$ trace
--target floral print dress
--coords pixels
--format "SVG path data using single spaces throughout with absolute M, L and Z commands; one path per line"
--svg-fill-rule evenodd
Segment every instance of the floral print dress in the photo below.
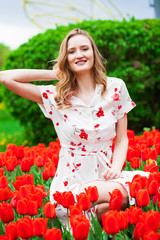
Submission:
M 105 97 L 101 97 L 102 85 L 96 85 L 95 92 L 93 97 L 89 105 L 86 105 L 83 101 L 72 95 L 71 101 L 72 105 L 70 108 L 61 110 L 56 109 L 56 103 L 54 99 L 56 92 L 55 86 L 51 85 L 44 86 L 39 86 L 43 101 L 43 104 L 38 104 L 46 117 L 51 119 L 61 144 L 61 147 L 58 166 L 56 174 L 52 182 L 50 190 L 50 199 L 53 204 L 54 200 L 52 195 L 56 191 L 71 191 L 76 194 L 81 184 L 90 181 L 98 179 L 102 179 L 101 174 L 107 167 L 111 165 L 110 162 L 112 155 L 112 141 L 116 134 L 116 122 L 135 107 L 135 103 L 131 100 L 124 81 L 120 79 L 112 77 L 107 77 L 107 90 Z M 120 182 L 128 191 L 128 185 L 125 181 L 131 181 L 133 177 L 138 171 L 129 172 L 127 171 L 122 171 L 120 178 L 111 180 L 113 181 Z

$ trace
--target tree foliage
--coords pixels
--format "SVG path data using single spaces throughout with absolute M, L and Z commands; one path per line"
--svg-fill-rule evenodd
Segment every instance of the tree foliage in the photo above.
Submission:
M 132 98 L 136 103 L 137 107 L 128 114 L 129 120 L 129 127 L 136 131 L 136 132 L 142 130 L 144 126 L 149 127 L 155 126 L 156 128 L 160 128 L 160 110 L 159 106 L 160 100 L 160 70 L 159 66 L 160 60 L 160 20 L 138 20 L 132 19 L 128 22 L 124 20 L 122 22 L 109 20 L 84 21 L 77 24 L 70 24 L 67 26 L 59 26 L 55 29 L 49 29 L 44 33 L 36 35 L 26 43 L 22 45 L 16 50 L 11 52 L 4 66 L 4 69 L 29 68 L 38 69 L 45 69 L 53 66 L 48 62 L 57 57 L 61 41 L 71 29 L 78 27 L 88 31 L 94 39 L 102 55 L 106 58 L 107 62 L 106 67 L 108 76 L 114 76 L 123 79 L 125 82 Z M 57 136 L 51 124 L 50 120 L 46 120 L 37 104 L 22 98 L 4 88 L 4 100 L 8 110 L 16 117 L 20 119 L 22 125 L 26 126 L 27 138 L 34 140 L 34 143 L 41 142 L 47 143 Z M 34 84 L 52 84 L 49 82 L 37 82 Z

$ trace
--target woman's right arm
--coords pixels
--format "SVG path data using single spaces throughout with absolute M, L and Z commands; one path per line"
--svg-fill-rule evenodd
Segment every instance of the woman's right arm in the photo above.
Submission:
M 57 79 L 56 74 L 57 74 L 57 70 L 46 70 L 18 69 L 14 69 L 16 70 L 12 70 L 0 71 L 0 83 L 2 83 L 5 87 L 24 98 L 25 98 L 38 103 L 43 103 L 42 100 L 40 92 L 39 87 L 33 84 L 32 84 L 28 82 L 39 81 L 50 81 L 55 80 Z

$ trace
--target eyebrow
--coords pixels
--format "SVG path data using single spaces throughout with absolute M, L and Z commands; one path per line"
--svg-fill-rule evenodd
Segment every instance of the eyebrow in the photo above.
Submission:
M 88 47 L 90 46 L 86 44 L 84 45 L 79 46 L 82 48 L 84 47 Z M 75 47 L 70 47 L 72 48 L 68 48 L 67 50 L 75 49 Z

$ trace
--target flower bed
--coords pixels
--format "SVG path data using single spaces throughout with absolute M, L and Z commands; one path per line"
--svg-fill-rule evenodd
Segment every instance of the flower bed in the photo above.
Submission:
M 130 170 L 139 169 L 150 173 L 148 178 L 136 175 L 129 185 L 131 197 L 135 199 L 135 205 L 129 207 L 123 211 L 121 209 L 123 196 L 119 190 L 114 190 L 110 195 L 110 210 L 105 213 L 102 217 L 101 225 L 92 211 L 90 211 L 90 216 L 86 217 L 85 213 L 98 198 L 98 192 L 96 187 L 90 187 L 78 195 L 76 200 L 71 192 L 67 192 L 54 194 L 54 199 L 61 205 L 67 209 L 68 215 L 68 225 L 64 226 L 58 218 L 55 211 L 56 205 L 52 205 L 49 201 L 49 190 L 51 182 L 55 175 L 58 164 L 60 147 L 59 140 L 55 142 L 50 142 L 48 147 L 41 143 L 30 148 L 13 144 L 8 145 L 5 153 L 0 153 L 0 239 L 8 240 L 25 239 L 57 239 L 74 239 L 78 240 L 89 239 L 108 239 L 111 237 L 114 239 L 142 239 L 146 240 L 151 239 L 158 240 L 160 236 L 160 189 L 160 174 L 159 170 L 160 160 L 160 131 L 156 129 L 149 131 L 144 131 L 141 136 L 136 136 L 132 130 L 127 131 L 129 143 L 126 161 L 124 165 L 124 170 Z

